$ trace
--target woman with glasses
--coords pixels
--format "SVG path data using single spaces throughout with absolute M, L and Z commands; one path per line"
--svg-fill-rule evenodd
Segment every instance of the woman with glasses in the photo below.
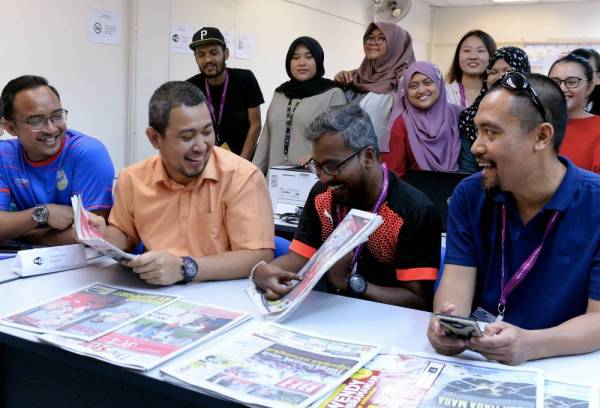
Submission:
M 531 69 L 527 54 L 522 49 L 515 47 L 510 46 L 503 47 L 494 52 L 490 59 L 482 82 L 482 86 L 480 94 L 475 100 L 472 105 L 460 113 L 458 126 L 459 126 L 461 142 L 461 150 L 458 163 L 460 172 L 471 173 L 479 171 L 479 168 L 471 152 L 471 147 L 477 137 L 477 129 L 474 123 L 474 119 L 479 107 L 481 101 L 491 86 L 501 78 L 506 72 L 512 72 L 529 73 Z
M 561 89 L 566 99 L 569 119 L 563 141 L 560 148 L 560 154 L 570 159 L 577 166 L 600 174 L 600 116 L 593 115 L 585 111 L 587 100 L 593 89 L 593 68 L 585 58 L 570 54 L 555 61 L 551 67 L 548 75 Z
M 334 105 L 345 104 L 346 100 L 343 92 L 333 81 L 323 78 L 325 72 L 324 65 L 324 52 L 319 43 L 311 37 L 303 36 L 294 40 L 290 46 L 286 55 L 285 63 L 286 71 L 290 79 L 282 84 L 276 89 L 267 113 L 266 122 L 259 139 L 253 161 L 265 174 L 270 166 L 286 165 L 293 166 L 304 165 L 310 157 L 312 150 L 311 144 L 304 136 L 305 130 L 315 118 L 329 106 Z
M 593 73 L 594 89 L 588 98 L 588 102 L 585 110 L 595 115 L 600 115 L 600 54 L 596 50 L 592 49 L 578 48 L 570 53 L 584 58 L 592 65 Z
M 374 127 L 379 143 L 381 152 L 389 152 L 390 128 L 399 112 L 392 112 L 400 81 L 406 68 L 415 61 L 410 34 L 394 23 L 374 22 L 369 25 L 363 37 L 363 45 L 365 57 L 358 69 L 350 71 L 341 71 L 334 78 L 337 83 L 346 88 L 345 91 L 348 102 L 358 103 L 368 114 Z
M 448 102 L 466 108 L 477 98 L 482 88 L 482 78 L 484 77 L 490 56 L 496 51 L 496 44 L 493 38 L 488 34 L 480 30 L 473 30 L 466 33 L 460 40 L 455 51 L 453 62 L 446 76 L 446 89 Z
M 403 177 L 407 169 L 419 169 L 424 170 L 453 172 L 458 170 L 457 162 L 460 149 L 460 142 L 458 126 L 458 117 L 461 107 L 447 103 L 444 81 L 438 67 L 429 62 L 419 61 L 411 65 L 404 74 L 400 90 L 401 99 L 399 101 L 401 113 L 396 119 L 392 128 L 389 153 L 382 153 L 382 160 L 387 163 L 389 169 L 395 172 L 397 176 Z

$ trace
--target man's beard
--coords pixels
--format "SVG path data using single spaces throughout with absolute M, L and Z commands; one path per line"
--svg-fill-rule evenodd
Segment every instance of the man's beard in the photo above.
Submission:
M 217 77 L 223 73 L 226 67 L 224 62 L 222 63 L 217 65 L 218 70 L 216 74 L 211 75 L 207 75 L 205 72 L 205 77 L 208 78 L 213 78 Z

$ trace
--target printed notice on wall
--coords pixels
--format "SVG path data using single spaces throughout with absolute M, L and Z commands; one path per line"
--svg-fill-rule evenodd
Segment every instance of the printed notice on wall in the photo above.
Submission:
M 194 32 L 194 28 L 192 26 L 180 23 L 172 23 L 171 27 L 170 40 L 170 51 L 176 53 L 188 54 L 192 54 L 192 50 L 189 48 L 189 44 L 191 43 Z
M 255 40 L 253 35 L 248 33 L 239 33 L 236 40 L 235 45 L 236 43 L 235 52 L 235 57 L 239 59 L 250 59 L 254 58 L 255 50 Z
M 114 11 L 89 8 L 88 11 L 88 40 L 91 42 L 107 44 L 120 45 L 122 36 L 122 17 L 120 13 Z
M 235 50 L 236 33 L 234 32 L 222 32 L 223 35 L 225 39 L 226 44 L 226 48 L 230 50 L 230 53 Z

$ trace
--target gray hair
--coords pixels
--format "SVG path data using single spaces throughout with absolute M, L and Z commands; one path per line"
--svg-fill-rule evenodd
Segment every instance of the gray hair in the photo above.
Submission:
M 171 81 L 160 86 L 153 94 L 149 103 L 149 125 L 157 131 L 160 135 L 164 136 L 165 129 L 168 127 L 170 114 L 171 110 L 180 106 L 187 106 L 189 107 L 196 106 L 202 103 L 206 103 L 206 98 L 199 88 L 192 84 L 187 82 L 177 81 Z
M 344 144 L 355 152 L 367 147 L 373 147 L 377 154 L 380 155 L 378 140 L 369 115 L 357 104 L 352 104 L 332 106 L 327 109 L 316 118 L 314 120 L 306 131 L 305 136 L 310 141 L 317 141 L 324 133 L 338 133 L 344 138 Z

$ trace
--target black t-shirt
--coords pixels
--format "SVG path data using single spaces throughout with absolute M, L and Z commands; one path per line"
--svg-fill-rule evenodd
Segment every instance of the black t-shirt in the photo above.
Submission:
M 227 68 L 229 75 L 229 81 L 221 124 L 219 130 L 215 122 L 215 130 L 218 134 L 218 144 L 227 143 L 233 153 L 240 154 L 244 145 L 248 130 L 250 125 L 248 115 L 248 108 L 256 107 L 265 102 L 263 96 L 254 74 L 250 70 L 231 68 Z M 209 86 L 216 119 L 218 121 L 221 96 L 223 91 L 223 85 Z M 204 74 L 200 73 L 186 80 L 195 85 L 205 94 L 205 78 Z
M 402 286 L 402 281 L 436 280 L 440 261 L 441 221 L 436 208 L 422 192 L 398 178 L 390 170 L 388 194 L 378 214 L 385 220 L 370 237 L 362 251 L 356 268 L 368 281 L 378 285 L 390 287 Z M 307 200 L 290 249 L 309 259 L 334 230 L 332 215 L 336 213 L 333 195 L 324 184 L 317 182 L 311 191 Z M 344 215 L 350 211 L 346 208 L 341 208 Z

